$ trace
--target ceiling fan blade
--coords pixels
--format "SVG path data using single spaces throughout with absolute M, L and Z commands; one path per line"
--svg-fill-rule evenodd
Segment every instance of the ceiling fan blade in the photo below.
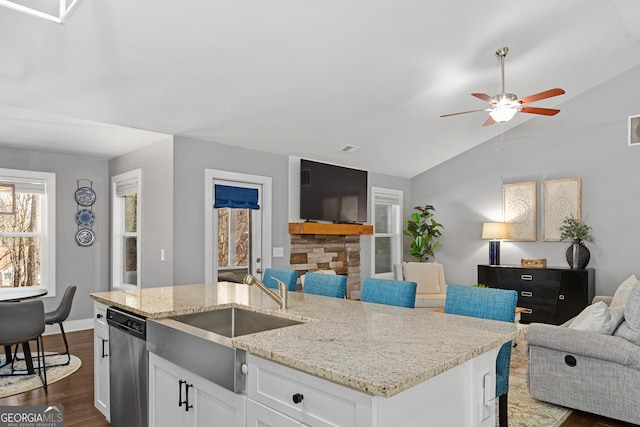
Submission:
M 497 122 L 493 119 L 490 115 L 489 118 L 484 122 L 482 126 L 486 126 L 491 125 Z
M 543 92 L 525 97 L 518 100 L 521 104 L 525 104 L 533 102 L 552 97 L 560 95 L 565 94 L 564 90 L 559 88 L 555 88 Z
M 524 113 L 537 114 L 549 116 L 553 116 L 560 112 L 560 110 L 556 109 L 545 108 L 533 107 L 521 107 L 520 111 Z
M 473 110 L 461 112 L 448 114 L 442 115 L 439 117 L 446 117 L 458 115 L 470 113 L 477 112 L 485 111 L 483 109 L 479 109 L 477 110 Z
M 494 98 L 486 94 L 482 93 L 472 93 L 471 95 L 484 101 L 491 104 L 495 103 L 496 101 Z

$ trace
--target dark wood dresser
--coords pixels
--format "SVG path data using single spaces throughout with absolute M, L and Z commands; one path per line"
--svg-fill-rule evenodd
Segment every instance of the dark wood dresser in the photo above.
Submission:
M 518 307 L 522 307 L 526 310 L 521 313 L 521 323 L 545 323 L 558 325 L 563 323 L 580 313 L 585 307 L 591 303 L 595 293 L 595 270 L 591 268 L 584 269 L 556 268 L 528 268 L 515 266 L 489 265 L 478 265 L 478 283 L 486 285 L 493 288 L 510 289 L 518 292 Z

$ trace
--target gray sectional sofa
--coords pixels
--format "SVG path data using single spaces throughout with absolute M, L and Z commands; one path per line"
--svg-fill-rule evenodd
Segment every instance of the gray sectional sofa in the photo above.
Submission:
M 627 289 L 623 306 L 618 302 L 618 309 L 604 310 L 601 300 L 611 303 L 612 297 L 597 298 L 598 307 L 594 307 L 590 312 L 598 311 L 596 323 L 600 323 L 600 330 L 590 325 L 586 327 L 575 327 L 576 319 L 560 326 L 541 324 L 530 324 L 525 336 L 528 346 L 528 358 L 527 378 L 530 395 L 535 399 L 640 425 L 640 284 L 636 282 L 631 291 Z M 615 320 L 615 312 L 619 313 L 620 318 Z M 601 327 L 608 322 L 607 327 Z

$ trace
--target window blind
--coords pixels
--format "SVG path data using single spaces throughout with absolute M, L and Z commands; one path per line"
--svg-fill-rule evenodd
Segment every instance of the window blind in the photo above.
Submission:
M 115 183 L 115 193 L 117 197 L 124 197 L 128 195 L 136 194 L 138 191 L 138 178 L 133 178 L 131 179 L 125 180 Z
M 214 208 L 237 208 L 257 210 L 261 208 L 258 204 L 258 189 L 221 185 L 216 184 L 214 189 L 215 195 L 215 199 Z

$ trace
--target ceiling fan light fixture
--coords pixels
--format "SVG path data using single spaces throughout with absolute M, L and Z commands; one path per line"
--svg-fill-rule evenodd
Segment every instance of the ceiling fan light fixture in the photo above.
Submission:
M 495 122 L 502 123 L 510 121 L 514 116 L 519 109 L 509 106 L 498 106 L 488 113 Z

